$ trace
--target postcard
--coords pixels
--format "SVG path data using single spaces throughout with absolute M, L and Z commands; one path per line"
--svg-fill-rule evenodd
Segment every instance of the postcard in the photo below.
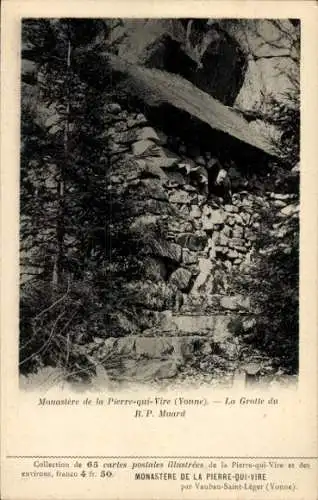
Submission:
M 318 479 L 317 406 L 317 315 L 318 245 L 316 137 L 318 109 L 317 34 L 317 4 L 313 2 L 229 1 L 113 2 L 103 0 L 54 2 L 5 0 L 2 7 L 1 114 L 1 388 L 1 492 L 3 500 L 88 499 L 130 500 L 269 499 L 316 500 Z

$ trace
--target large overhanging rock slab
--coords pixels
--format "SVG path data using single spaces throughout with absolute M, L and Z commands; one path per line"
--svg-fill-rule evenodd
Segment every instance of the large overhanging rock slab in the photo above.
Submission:
M 101 56 L 104 60 L 105 65 L 109 64 L 111 69 L 119 78 L 121 91 L 140 100 L 149 107 L 157 107 L 167 104 L 184 112 L 204 123 L 209 125 L 212 129 L 229 135 L 269 155 L 279 157 L 280 154 L 264 131 L 260 130 L 256 135 L 253 123 L 248 122 L 243 116 L 233 109 L 224 105 L 182 77 L 159 70 L 147 68 L 129 63 L 117 57 L 104 52 Z M 114 81 L 118 80 L 115 75 Z
M 124 19 L 115 24 L 106 20 L 111 31 L 108 46 L 114 44 L 119 57 L 131 63 L 160 69 L 179 74 L 226 105 L 234 106 L 244 113 L 256 113 L 260 118 L 268 113 L 268 97 L 272 97 L 278 102 L 293 106 L 293 100 L 289 97 L 299 90 L 300 30 L 300 24 L 294 19 L 233 19 L 229 18 L 197 19 L 175 19 Z

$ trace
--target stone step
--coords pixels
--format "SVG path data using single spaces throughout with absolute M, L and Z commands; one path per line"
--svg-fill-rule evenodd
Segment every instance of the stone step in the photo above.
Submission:
M 212 359 L 216 358 L 228 366 L 235 364 L 239 358 L 239 344 L 237 340 L 232 338 L 217 342 L 210 336 L 203 337 L 198 335 L 178 336 L 160 336 L 154 337 L 133 335 L 125 337 L 117 338 L 113 337 L 105 339 L 94 339 L 94 349 L 90 356 L 98 366 L 103 366 L 111 378 L 113 377 L 118 380 L 131 380 L 142 381 L 170 378 L 175 377 L 181 369 L 191 366 L 191 362 L 199 358 L 206 359 L 213 365 Z
M 135 359 L 147 358 L 150 359 L 167 359 L 172 357 L 180 362 L 192 358 L 194 354 L 209 354 L 213 352 L 223 353 L 225 357 L 232 357 L 237 346 L 237 341 L 229 336 L 216 339 L 213 335 L 207 336 L 192 335 L 182 336 L 146 336 L 131 335 L 119 338 L 111 337 L 104 339 L 95 339 L 92 347 L 94 350 L 94 355 L 101 361 L 111 358 L 122 357 L 127 357 Z
M 142 334 L 146 336 L 158 336 L 158 330 L 162 334 L 168 336 L 174 335 L 181 336 L 195 335 L 200 336 L 209 336 L 216 342 L 222 341 L 231 336 L 238 329 L 233 327 L 241 324 L 246 316 L 232 311 L 201 313 L 197 312 L 185 313 L 173 313 L 166 311 L 159 323 L 154 327 L 143 331 Z
M 215 341 L 222 341 L 232 335 L 229 329 L 229 325 L 231 321 L 231 316 L 223 314 L 207 315 L 188 315 L 182 314 L 178 315 L 176 314 L 171 317 L 171 325 L 184 335 L 188 334 L 207 335 L 211 337 Z

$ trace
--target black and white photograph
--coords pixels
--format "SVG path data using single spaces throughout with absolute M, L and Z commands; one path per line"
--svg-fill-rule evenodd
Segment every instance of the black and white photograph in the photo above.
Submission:
M 50 381 L 51 386 L 66 382 L 74 386 L 119 388 L 144 385 L 157 389 L 188 387 L 286 386 L 297 383 L 299 359 L 299 217 L 300 195 L 300 51 L 301 21 L 296 18 L 265 19 L 213 18 L 51 18 L 23 18 L 21 30 L 20 195 L 19 375 L 21 388 Z

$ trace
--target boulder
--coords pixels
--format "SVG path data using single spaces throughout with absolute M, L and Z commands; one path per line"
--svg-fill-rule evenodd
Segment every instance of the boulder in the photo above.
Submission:
M 156 215 L 160 215 L 161 217 L 171 215 L 175 215 L 175 212 L 170 204 L 164 201 L 154 199 L 142 200 L 132 200 L 126 204 L 127 217 L 132 217 L 142 215 L 145 213 Z
M 241 369 L 245 371 L 246 375 L 249 377 L 256 378 L 259 376 L 262 369 L 262 365 L 258 362 L 250 362 L 243 365 L 241 365 Z
M 217 244 L 221 246 L 227 246 L 229 243 L 229 238 L 224 235 L 225 234 L 220 233 L 220 235 L 218 241 L 216 241 Z
M 234 218 L 238 224 L 242 225 L 246 224 L 244 222 L 244 217 L 246 214 L 244 210 L 244 207 L 241 207 L 241 202 L 239 202 L 237 206 L 239 207 L 239 213 L 233 214 L 231 214 L 232 218 L 233 216 Z
M 148 244 L 147 242 L 147 247 L 144 251 L 149 253 L 151 255 L 165 258 L 177 263 L 181 263 L 182 253 L 182 249 L 180 245 L 173 243 L 160 239 L 152 239 Z
M 239 253 L 235 250 L 229 250 L 227 254 L 228 259 L 232 259 L 230 260 L 237 259 L 239 257 Z
M 228 260 L 224 261 L 224 264 L 228 271 L 231 272 L 232 268 L 232 262 Z
M 218 342 L 231 336 L 231 333 L 229 329 L 230 323 L 230 319 L 228 315 L 223 314 L 209 315 L 174 315 L 172 318 L 173 323 L 176 325 L 177 329 L 185 335 L 196 335 L 209 336 L 213 341 Z
M 242 201 L 242 207 L 246 208 L 244 209 L 247 210 L 251 210 L 253 207 L 253 201 L 252 199 L 244 198 Z
M 141 173 L 141 177 L 152 177 L 161 179 L 162 182 L 166 182 L 168 178 L 166 174 L 161 167 L 160 167 L 156 165 L 152 165 L 146 162 L 144 170 Z
M 193 231 L 192 223 L 187 221 L 183 219 L 179 219 L 175 217 L 170 217 L 168 220 L 168 230 L 172 232 L 173 233 L 187 233 Z
M 249 224 L 251 220 L 251 214 L 242 212 L 240 215 L 237 214 L 235 218 L 235 219 L 237 223 L 241 223 L 240 220 L 241 220 L 243 225 L 249 225 Z M 239 220 L 238 216 L 239 217 L 241 218 Z
M 276 199 L 275 198 L 272 202 L 273 206 L 276 208 L 282 208 L 286 206 L 286 202 L 282 200 Z
M 226 215 L 223 209 L 214 209 L 211 207 L 207 205 L 206 204 L 203 208 L 203 216 L 209 218 L 213 224 L 223 224 L 225 220 L 226 216 Z
M 234 239 L 239 239 L 243 238 L 244 234 L 244 230 L 241 226 L 235 225 L 233 228 L 233 230 L 232 235 Z
M 175 155 L 171 152 L 164 149 L 165 148 L 160 148 L 160 150 L 156 148 L 156 155 L 151 158 L 147 158 L 147 161 L 149 165 L 159 166 L 160 167 L 164 169 L 170 169 L 176 166 L 180 159 L 179 157 Z M 157 148 L 159 148 L 158 145 Z
M 235 311 L 235 310 L 239 310 L 243 309 L 246 310 L 250 309 L 250 301 L 248 298 L 244 297 L 241 295 L 235 295 L 233 296 L 223 296 L 220 301 L 220 304 L 222 308 Z
M 251 299 L 248 297 L 242 295 L 238 295 L 237 298 L 238 304 L 240 308 L 245 310 L 248 311 L 251 309 Z
M 226 225 L 225 224 L 221 231 L 223 235 L 229 238 L 230 236 L 231 238 L 232 232 L 232 228 L 230 226 Z
M 177 360 L 167 360 L 163 361 L 161 360 L 156 362 L 152 361 L 153 362 L 143 365 L 138 363 L 136 371 L 135 378 L 139 381 L 153 381 L 157 379 L 159 380 L 172 378 L 176 376 L 179 368 L 179 364 Z M 133 377 L 133 374 L 129 375 Z
M 214 226 L 219 226 L 223 224 L 225 220 L 225 214 L 223 210 L 221 209 L 212 209 L 209 211 L 205 210 L 203 213 L 202 220 L 202 228 L 205 230 L 212 230 L 216 227 Z
M 182 262 L 185 266 L 186 265 L 196 264 L 198 261 L 199 256 L 198 256 L 197 252 L 193 252 L 185 248 L 183 248 L 182 253 Z
M 288 201 L 289 200 L 294 198 L 296 197 L 292 194 L 286 193 L 277 193 L 271 192 L 270 194 L 270 198 L 276 200 Z
M 132 146 L 132 151 L 134 155 L 134 156 L 138 157 L 139 156 L 158 156 L 159 150 L 158 151 L 158 147 L 153 141 L 146 139 L 142 140 L 140 140 L 133 143 Z
M 171 341 L 169 338 L 151 337 L 137 337 L 135 341 L 135 350 L 137 358 L 142 357 L 146 357 L 152 359 L 165 357 L 173 351 L 173 346 Z
M 147 125 L 148 122 L 146 118 L 143 114 L 139 113 L 140 114 L 137 114 L 136 118 L 129 118 L 127 121 L 127 127 L 130 128 L 131 128 L 139 126 Z
M 233 205 L 228 204 L 224 205 L 224 210 L 229 213 L 238 213 L 239 211 L 238 207 L 234 205 Z
M 286 89 L 294 92 L 299 82 L 298 64 L 300 57 L 299 45 L 300 39 L 300 28 L 287 19 L 278 20 L 258 19 L 213 19 L 208 20 L 152 19 L 138 20 L 124 19 L 121 26 L 111 27 L 111 39 L 116 45 L 119 57 L 133 64 L 142 65 L 179 74 L 191 81 L 196 86 L 228 106 L 234 106 L 244 112 L 267 113 L 267 100 L 263 98 L 271 95 L 279 102 L 286 102 Z M 196 148 L 188 146 L 187 151 L 190 156 L 200 155 Z
M 235 342 L 225 341 L 226 342 L 221 342 L 218 346 L 218 352 L 223 356 L 230 360 L 235 360 L 239 358 L 239 348 L 237 344 Z
M 111 175 L 110 180 L 111 183 L 114 184 L 122 184 L 123 182 L 123 178 L 121 176 L 115 175 Z
M 174 170 L 170 170 L 166 169 L 165 172 L 167 176 L 168 182 L 167 180 L 166 185 L 169 188 L 183 187 L 182 186 L 186 185 L 186 179 L 181 172 L 179 172 Z
M 140 193 L 144 198 L 151 198 L 164 201 L 168 201 L 168 195 L 165 189 L 164 189 L 160 180 L 154 179 L 143 179 L 140 184 L 141 184 L 141 188 Z
M 137 133 L 136 129 L 130 129 L 132 130 L 125 131 L 118 133 L 113 133 L 112 136 L 116 143 L 128 145 L 130 145 L 138 140 Z M 107 131 L 110 132 L 110 131 L 111 130 Z
M 245 247 L 244 246 L 245 242 L 244 239 L 238 238 L 231 238 L 228 243 L 231 248 Z
M 219 245 L 215 247 L 215 253 L 218 254 L 225 255 L 229 253 L 229 251 L 227 247 L 221 246 L 220 247 Z
M 196 219 L 202 216 L 201 211 L 198 205 L 191 205 L 190 216 L 191 218 Z
M 178 289 L 182 291 L 186 291 L 188 288 L 192 277 L 192 273 L 186 269 L 184 268 L 179 268 L 170 275 L 169 282 L 173 285 L 175 285 Z
M 185 184 L 183 187 L 184 190 L 191 193 L 196 193 L 197 191 L 197 189 L 193 186 L 189 184 Z
M 291 204 L 281 209 L 279 215 L 283 216 L 284 217 L 291 216 L 299 213 L 299 205 L 295 204 Z
M 170 379 L 177 375 L 180 363 L 177 359 L 168 359 L 164 360 L 158 359 L 150 359 L 140 357 L 142 359 L 123 359 L 119 369 L 117 367 L 107 370 L 108 375 L 118 381 L 122 380 L 140 384 L 141 383 L 145 383 L 154 382 L 158 380 Z
M 252 330 L 256 325 L 256 321 L 255 318 L 246 318 L 242 323 L 242 325 L 244 332 L 248 332 Z
M 180 190 L 174 190 L 169 192 L 169 201 L 170 203 L 183 204 L 191 204 L 196 199 L 196 195 L 194 195 L 186 191 L 182 190 L 178 189 Z
M 189 233 L 185 233 L 178 236 L 177 240 L 178 244 L 189 249 L 189 250 L 196 251 L 202 251 L 205 247 L 208 241 L 208 240 L 207 236 L 203 234 L 201 235 L 193 234 Z
M 186 160 L 188 161 L 183 161 L 177 164 L 178 169 L 183 170 L 184 170 L 185 175 L 187 175 L 188 176 L 191 172 L 196 170 L 198 168 L 193 160 L 189 159 Z
M 180 217 L 184 219 L 188 219 L 190 218 L 190 214 L 189 205 L 187 204 L 172 204 L 169 206 L 174 207 Z
M 221 298 L 220 302 L 220 306 L 225 309 L 229 310 L 233 310 L 233 311 L 238 309 L 237 301 L 235 296 L 233 297 L 229 296 L 225 296 Z
M 252 242 L 257 240 L 257 236 L 254 231 L 250 228 L 247 228 L 245 231 L 245 237 L 248 241 Z
M 127 125 L 126 121 L 125 121 L 119 120 L 121 121 L 118 121 L 114 124 L 115 134 L 122 133 L 126 131 L 127 131 Z
M 208 216 L 203 215 L 202 218 L 202 229 L 206 231 L 212 231 L 214 228 L 214 224 L 212 220 L 210 215 Z
M 121 104 L 115 103 L 109 103 L 105 105 L 104 106 L 104 112 L 110 114 L 118 115 L 121 111 L 122 109 L 120 105 Z
M 165 145 L 167 141 L 167 137 L 164 133 L 159 131 L 155 131 L 152 127 L 148 126 L 143 128 L 142 128 L 137 131 L 137 139 L 138 141 L 145 140 L 150 140 L 157 144 L 158 145 Z
M 190 228 L 196 232 L 200 232 L 202 229 L 202 224 L 200 220 L 201 219 L 192 219 L 191 224 L 192 228 Z M 185 232 L 189 231 L 189 229 L 185 229 L 185 230 L 181 232 Z

